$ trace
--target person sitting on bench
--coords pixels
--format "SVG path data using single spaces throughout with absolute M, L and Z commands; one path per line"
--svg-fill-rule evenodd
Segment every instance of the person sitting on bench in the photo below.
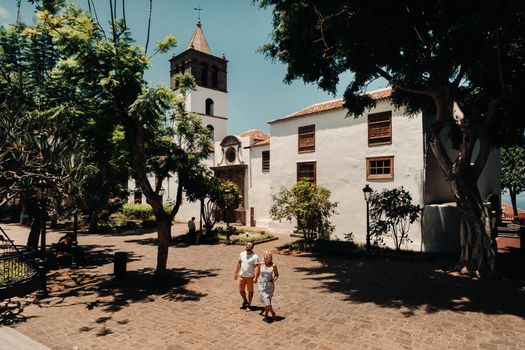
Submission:
M 67 251 L 71 250 L 72 245 L 73 241 L 73 233 L 71 232 L 67 232 L 64 236 L 60 237 L 59 242 L 53 245 L 57 250 L 62 251 Z

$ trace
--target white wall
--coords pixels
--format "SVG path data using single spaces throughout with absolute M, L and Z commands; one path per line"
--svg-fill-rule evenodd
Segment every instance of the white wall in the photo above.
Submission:
M 378 102 L 376 107 L 358 118 L 345 118 L 346 110 L 331 111 L 271 124 L 271 158 L 270 191 L 273 195 L 282 187 L 290 188 L 296 181 L 296 163 L 304 161 L 317 161 L 317 184 L 325 187 L 332 191 L 331 201 L 338 202 L 338 215 L 333 217 L 332 222 L 335 226 L 335 236 L 342 239 L 345 233 L 353 232 L 355 241 L 364 242 L 366 235 L 366 207 L 361 188 L 367 183 L 375 190 L 389 189 L 402 186 L 410 192 L 416 204 L 423 204 L 423 143 L 422 120 L 420 115 L 408 118 L 400 111 L 394 110 L 387 100 Z M 392 110 L 392 144 L 368 147 L 366 114 L 380 112 Z M 394 179 L 386 180 L 366 180 L 366 156 L 394 156 Z M 298 154 L 298 126 L 316 124 L 316 152 Z M 407 247 L 418 251 L 421 246 L 421 223 L 417 221 L 411 227 L 410 236 L 414 242 Z M 293 228 L 292 224 L 272 222 L 269 227 L 273 230 L 284 230 L 291 232 Z
M 219 141 L 223 139 L 227 134 L 227 120 L 221 118 L 211 117 L 203 115 L 201 115 L 203 126 L 212 125 L 214 129 L 213 138 L 214 141 Z
M 247 210 L 247 224 L 250 225 L 250 207 L 254 207 L 254 215 L 257 227 L 268 227 L 271 221 L 269 213 L 271 205 L 271 197 L 269 189 L 270 183 L 270 175 L 273 170 L 279 173 L 279 169 L 272 169 L 272 164 L 270 164 L 270 172 L 262 172 L 262 152 L 271 150 L 269 145 L 265 145 L 261 146 L 253 147 L 249 149 L 250 155 L 247 177 L 248 177 L 248 188 L 249 198 Z M 270 152 L 270 163 L 273 155 Z
M 186 108 L 195 113 L 199 113 L 203 119 L 203 126 L 212 125 L 214 128 L 214 141 L 221 140 L 227 135 L 227 93 L 199 86 L 197 86 L 197 90 L 191 92 L 186 99 Z M 213 116 L 205 115 L 206 109 L 205 102 L 209 97 L 214 101 L 213 112 Z
M 227 116 L 227 93 L 220 91 L 199 86 L 197 86 L 197 90 L 193 91 L 188 95 L 187 104 L 187 108 L 196 113 L 205 114 L 205 100 L 210 97 L 214 102 L 214 116 L 226 118 Z

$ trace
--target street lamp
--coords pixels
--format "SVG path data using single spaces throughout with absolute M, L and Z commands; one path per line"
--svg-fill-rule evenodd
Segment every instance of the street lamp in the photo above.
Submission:
M 366 203 L 366 224 L 367 228 L 366 235 L 366 249 L 367 253 L 370 253 L 371 248 L 370 239 L 370 232 L 369 211 L 369 204 L 372 192 L 373 192 L 372 187 L 371 189 L 367 183 L 363 189 L 362 189 Z
M 224 192 L 226 197 L 225 204 L 225 210 L 226 228 L 226 234 L 227 242 L 231 241 L 230 240 L 230 236 L 229 217 L 229 209 L 228 211 L 229 203 L 229 194 L 231 194 L 231 190 L 230 189 L 226 189 Z
M 37 261 L 38 270 L 39 274 L 39 288 L 36 296 L 39 300 L 48 296 L 47 288 L 46 263 L 46 230 L 47 208 L 46 204 L 50 189 L 48 185 L 44 180 L 40 180 L 37 184 L 37 196 L 40 203 L 41 227 L 41 232 L 40 236 L 41 240 L 40 257 Z
M 78 209 L 76 208 L 74 213 L 73 220 L 73 237 L 71 245 L 71 268 L 77 268 L 78 266 Z

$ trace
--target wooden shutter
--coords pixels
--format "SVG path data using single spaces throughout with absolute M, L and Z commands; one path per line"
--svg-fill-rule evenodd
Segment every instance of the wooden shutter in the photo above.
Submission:
M 303 126 L 298 128 L 298 152 L 300 153 L 315 152 L 315 125 L 309 125 L 307 126 Z
M 263 151 L 262 154 L 262 172 L 269 172 L 270 170 L 270 151 Z
M 374 145 L 392 144 L 392 115 L 391 111 L 382 113 L 370 114 L 368 117 L 368 142 L 369 146 Z

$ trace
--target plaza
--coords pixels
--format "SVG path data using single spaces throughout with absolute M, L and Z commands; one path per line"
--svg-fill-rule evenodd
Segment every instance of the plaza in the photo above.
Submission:
M 176 245 L 170 246 L 167 277 L 158 282 L 153 274 L 156 252 L 156 234 L 137 231 L 120 234 L 79 234 L 79 241 L 85 255 L 83 264 L 77 270 L 66 267 L 56 268 L 49 272 L 50 298 L 35 302 L 33 294 L 23 298 L 14 298 L 2 303 L 2 323 L 52 349 L 254 349 L 266 348 L 287 349 L 521 349 L 525 347 L 525 292 L 522 284 L 514 279 L 483 283 L 443 271 L 455 260 L 435 257 L 416 261 L 380 258 L 371 259 L 315 256 L 307 254 L 273 255 L 282 277 L 276 287 L 274 305 L 279 319 L 274 323 L 264 323 L 259 309 L 248 311 L 239 309 L 241 302 L 233 276 L 234 267 L 242 246 L 232 245 Z M 121 282 L 113 279 L 113 254 L 120 251 L 128 252 L 129 258 L 127 275 Z M 24 242 L 28 229 L 11 224 L 2 226 L 15 241 Z M 278 240 L 256 246 L 255 251 L 260 254 L 292 240 L 289 235 L 278 235 Z M 186 225 L 176 224 L 171 228 L 174 235 L 186 233 Z M 50 242 L 57 241 L 60 233 L 52 230 L 49 235 Z M 259 305 L 257 292 L 253 304 Z

